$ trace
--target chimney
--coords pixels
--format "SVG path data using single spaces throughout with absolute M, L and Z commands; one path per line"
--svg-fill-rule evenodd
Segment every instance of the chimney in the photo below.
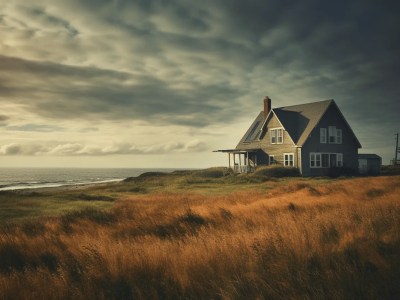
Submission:
M 270 111 L 271 109 L 271 99 L 267 96 L 265 96 L 264 101 L 264 117 L 266 117 Z

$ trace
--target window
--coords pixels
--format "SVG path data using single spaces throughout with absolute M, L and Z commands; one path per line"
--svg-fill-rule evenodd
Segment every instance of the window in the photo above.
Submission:
M 343 155 L 342 153 L 338 153 L 337 156 L 336 163 L 337 161 L 337 167 L 343 167 Z
M 336 129 L 336 127 L 334 126 L 329 126 L 328 129 L 329 139 L 329 143 L 332 144 L 342 144 L 342 130 L 340 129 Z M 320 137 L 320 142 L 323 143 L 324 143 L 323 141 L 324 139 L 326 144 L 326 128 L 325 131 L 325 135 L 323 135 L 323 132 L 324 128 L 321 128 Z
M 342 130 L 340 129 L 336 129 L 336 143 L 338 144 L 342 144 Z
M 329 143 L 334 143 L 332 144 L 336 143 L 336 127 L 334 126 L 330 126 L 328 127 L 329 135 Z
M 271 144 L 276 144 L 276 130 L 271 130 Z
M 283 142 L 283 129 L 281 128 L 277 128 L 279 129 L 271 129 L 271 144 L 282 144 Z
M 320 128 L 320 143 L 327 143 L 327 129 L 325 128 Z
M 310 153 L 310 168 L 320 168 L 339 167 L 343 167 L 343 154 L 341 153 Z
M 275 155 L 270 155 L 269 158 L 269 163 L 270 165 L 275 163 L 274 156 Z
M 284 166 L 288 166 L 292 167 L 294 166 L 293 161 L 294 163 L 294 154 L 292 153 L 288 153 L 284 154 Z
M 321 153 L 310 153 L 310 167 L 313 168 L 317 168 L 321 167 Z
M 282 144 L 283 142 L 283 131 L 282 129 L 278 129 L 277 132 L 277 142 L 278 144 Z
M 316 158 L 315 160 L 315 155 L 314 153 L 310 153 L 310 167 L 313 168 L 315 167 L 315 162 Z

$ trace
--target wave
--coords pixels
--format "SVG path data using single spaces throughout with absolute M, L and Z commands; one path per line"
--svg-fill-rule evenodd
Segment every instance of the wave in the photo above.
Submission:
M 0 185 L 0 191 L 18 190 L 25 189 L 47 188 L 50 187 L 73 186 L 104 183 L 113 182 L 118 182 L 124 180 L 124 178 L 120 178 L 106 179 L 96 178 L 96 180 L 86 180 L 82 181 L 78 180 L 54 181 L 50 181 L 20 182 Z

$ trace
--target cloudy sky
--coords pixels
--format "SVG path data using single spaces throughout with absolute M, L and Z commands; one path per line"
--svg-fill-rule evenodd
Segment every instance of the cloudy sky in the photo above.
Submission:
M 234 147 L 261 109 L 264 95 L 270 96 L 274 107 L 331 99 L 335 99 L 363 146 L 360 152 L 381 154 L 386 164 L 394 155 L 395 133 L 400 132 L 400 5 L 393 1 L 247 1 L 125 0 L 58 1 L 50 0 L 0 0 L 0 166 L 137 167 L 205 167 L 227 164 L 227 157 L 211 150 Z

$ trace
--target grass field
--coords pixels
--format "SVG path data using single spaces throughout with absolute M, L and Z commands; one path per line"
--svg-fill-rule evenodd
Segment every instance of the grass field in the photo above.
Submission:
M 58 188 L 34 191 L 6 192 L 0 193 L 0 299 L 400 299 L 400 176 L 389 176 L 358 178 L 275 178 L 261 171 L 256 174 L 235 176 L 222 169 L 211 169 L 200 171 L 177 172 L 170 174 L 147 174 L 118 183 L 73 189 Z

